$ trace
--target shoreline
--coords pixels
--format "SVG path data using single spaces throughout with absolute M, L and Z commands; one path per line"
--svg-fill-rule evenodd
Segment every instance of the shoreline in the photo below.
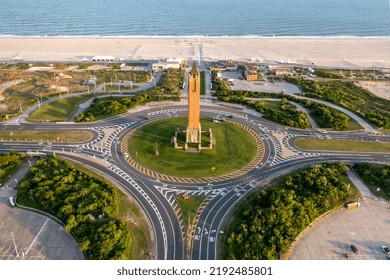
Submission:
M 112 56 L 121 61 L 142 60 L 160 60 L 180 57 L 186 60 L 199 60 L 199 54 L 204 61 L 227 60 L 262 63 L 278 63 L 287 61 L 292 63 L 316 67 L 358 68 L 390 68 L 390 37 L 312 37 L 302 36 L 298 37 L 268 36 L 203 36 L 50 36 L 45 37 L 9 36 L 0 36 L 0 62 L 58 61 L 63 62 L 90 61 L 93 56 Z
M 0 35 L 0 39 L 10 38 L 11 39 L 84 39 L 96 39 L 100 38 L 105 39 L 187 39 L 185 38 L 196 39 L 198 38 L 203 39 L 263 39 L 261 38 L 268 39 L 273 38 L 278 39 L 390 39 L 390 35 L 383 36 L 349 35 L 271 35 L 225 35 L 156 35 L 87 35 L 20 35 L 4 34 Z

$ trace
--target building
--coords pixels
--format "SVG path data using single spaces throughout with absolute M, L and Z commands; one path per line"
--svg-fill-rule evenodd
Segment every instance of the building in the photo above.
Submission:
M 192 68 L 189 74 L 188 83 L 188 125 L 186 133 L 186 143 L 201 143 L 201 135 L 200 112 L 200 73 L 199 73 L 195 63 L 194 62 Z
M 279 68 L 275 70 L 275 75 L 278 76 L 292 76 L 293 74 L 290 68 Z
M 116 59 L 116 57 L 110 56 L 95 56 L 90 60 L 95 61 L 100 61 L 104 62 L 115 61 Z
M 154 71 L 158 71 L 170 69 L 181 69 L 185 64 L 185 62 L 183 58 L 178 58 L 176 59 L 170 58 L 164 61 L 160 61 L 152 64 L 152 70 Z
M 257 81 L 258 79 L 257 73 L 259 68 L 257 65 L 244 65 L 244 76 L 247 81 Z
M 217 72 L 222 72 L 226 71 L 226 64 L 221 62 L 212 62 L 214 63 L 210 63 L 210 67 L 209 65 L 210 71 Z
M 238 68 L 237 64 L 234 64 L 232 60 L 228 60 L 227 62 L 213 62 L 209 63 L 209 67 L 210 71 L 216 72 L 233 71 L 237 71 L 237 67 Z

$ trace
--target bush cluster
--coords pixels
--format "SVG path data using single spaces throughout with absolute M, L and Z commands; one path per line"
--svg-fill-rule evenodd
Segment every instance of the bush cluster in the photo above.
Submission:
M 263 191 L 243 203 L 239 208 L 236 214 L 235 220 L 228 231 L 225 246 L 225 259 L 281 259 L 288 250 L 295 239 L 309 224 L 322 214 L 345 203 L 350 195 L 350 187 L 341 179 L 348 168 L 341 164 L 318 164 L 286 177 L 281 180 L 273 187 Z
M 68 162 L 59 160 L 53 156 L 40 160 L 31 169 L 19 186 L 18 197 L 18 202 L 52 214 L 61 220 L 65 225 L 65 229 L 75 237 L 87 259 L 100 259 L 104 260 L 115 259 L 127 259 L 132 240 L 126 223 L 113 217 L 117 214 L 119 206 L 116 190 L 108 184 L 71 166 Z

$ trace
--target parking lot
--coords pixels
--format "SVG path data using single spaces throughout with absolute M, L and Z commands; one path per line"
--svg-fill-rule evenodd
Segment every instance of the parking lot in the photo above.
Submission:
M 82 260 L 84 257 L 80 250 L 76 241 L 63 227 L 45 216 L 31 211 L 24 210 L 20 208 L 12 208 L 9 203 L 8 198 L 12 190 L 2 188 L 0 191 L 0 260 L 41 260 L 45 259 L 54 260 Z
M 326 217 L 306 233 L 297 244 L 291 254 L 289 259 L 302 260 L 329 260 L 346 259 L 345 254 L 348 254 L 348 259 L 357 260 L 387 260 L 386 256 L 381 249 L 380 246 L 384 245 L 390 248 L 390 203 L 373 197 L 368 197 L 361 202 L 361 207 L 354 209 L 342 209 Z M 353 244 L 359 251 L 354 253 L 349 246 Z
M 301 90 L 295 85 L 284 82 L 268 82 L 252 81 L 248 81 L 244 80 L 240 72 L 223 72 L 223 77 L 226 78 L 231 79 L 230 86 L 232 90 L 252 91 L 257 92 L 279 93 L 283 92 L 287 94 L 302 94 Z

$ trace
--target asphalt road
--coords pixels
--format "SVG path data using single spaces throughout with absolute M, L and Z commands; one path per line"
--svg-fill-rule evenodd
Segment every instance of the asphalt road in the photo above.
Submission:
M 236 178 L 216 183 L 198 184 L 188 184 L 159 180 L 148 176 L 130 166 L 123 157 L 120 146 L 125 135 L 140 125 L 155 120 L 177 116 L 183 116 L 187 114 L 187 106 L 178 105 L 150 108 L 144 111 L 119 116 L 102 121 L 85 124 L 53 124 L 49 123 L 41 124 L 35 124 L 29 123 L 25 120 L 26 114 L 8 122 L 0 124 L 0 129 L 31 130 L 49 129 L 54 130 L 77 130 L 81 129 L 93 131 L 94 135 L 93 139 L 79 144 L 55 143 L 0 142 L 0 152 L 13 151 L 38 151 L 48 154 L 55 154 L 70 160 L 79 162 L 96 170 L 114 182 L 134 198 L 145 212 L 152 226 L 156 250 L 154 257 L 158 259 L 183 259 L 186 255 L 184 243 L 186 234 L 182 226 L 182 217 L 175 211 L 177 203 L 174 195 L 181 195 L 186 193 L 190 195 L 207 195 L 209 201 L 199 216 L 192 234 L 192 243 L 190 255 L 192 259 L 218 259 L 217 243 L 222 239 L 221 226 L 226 216 L 237 203 L 241 199 L 253 189 L 262 188 L 265 183 L 276 177 L 296 169 L 317 163 L 342 161 L 346 163 L 361 162 L 361 161 L 389 163 L 390 154 L 371 153 L 325 152 L 313 152 L 303 151 L 295 147 L 293 140 L 297 138 L 316 138 L 349 139 L 390 142 L 390 135 L 378 136 L 372 136 L 369 131 L 357 133 L 329 133 L 325 136 L 314 129 L 304 130 L 284 127 L 263 119 L 256 114 L 249 114 L 239 110 L 208 102 L 201 105 L 201 115 L 206 116 L 214 116 L 225 117 L 232 115 L 232 120 L 245 124 L 261 136 L 265 147 L 265 154 L 259 165 L 247 173 Z M 284 146 L 293 151 L 294 155 L 284 158 L 280 156 L 282 145 L 272 134 L 277 133 L 285 135 Z M 101 146 L 102 138 L 106 139 L 106 147 Z

